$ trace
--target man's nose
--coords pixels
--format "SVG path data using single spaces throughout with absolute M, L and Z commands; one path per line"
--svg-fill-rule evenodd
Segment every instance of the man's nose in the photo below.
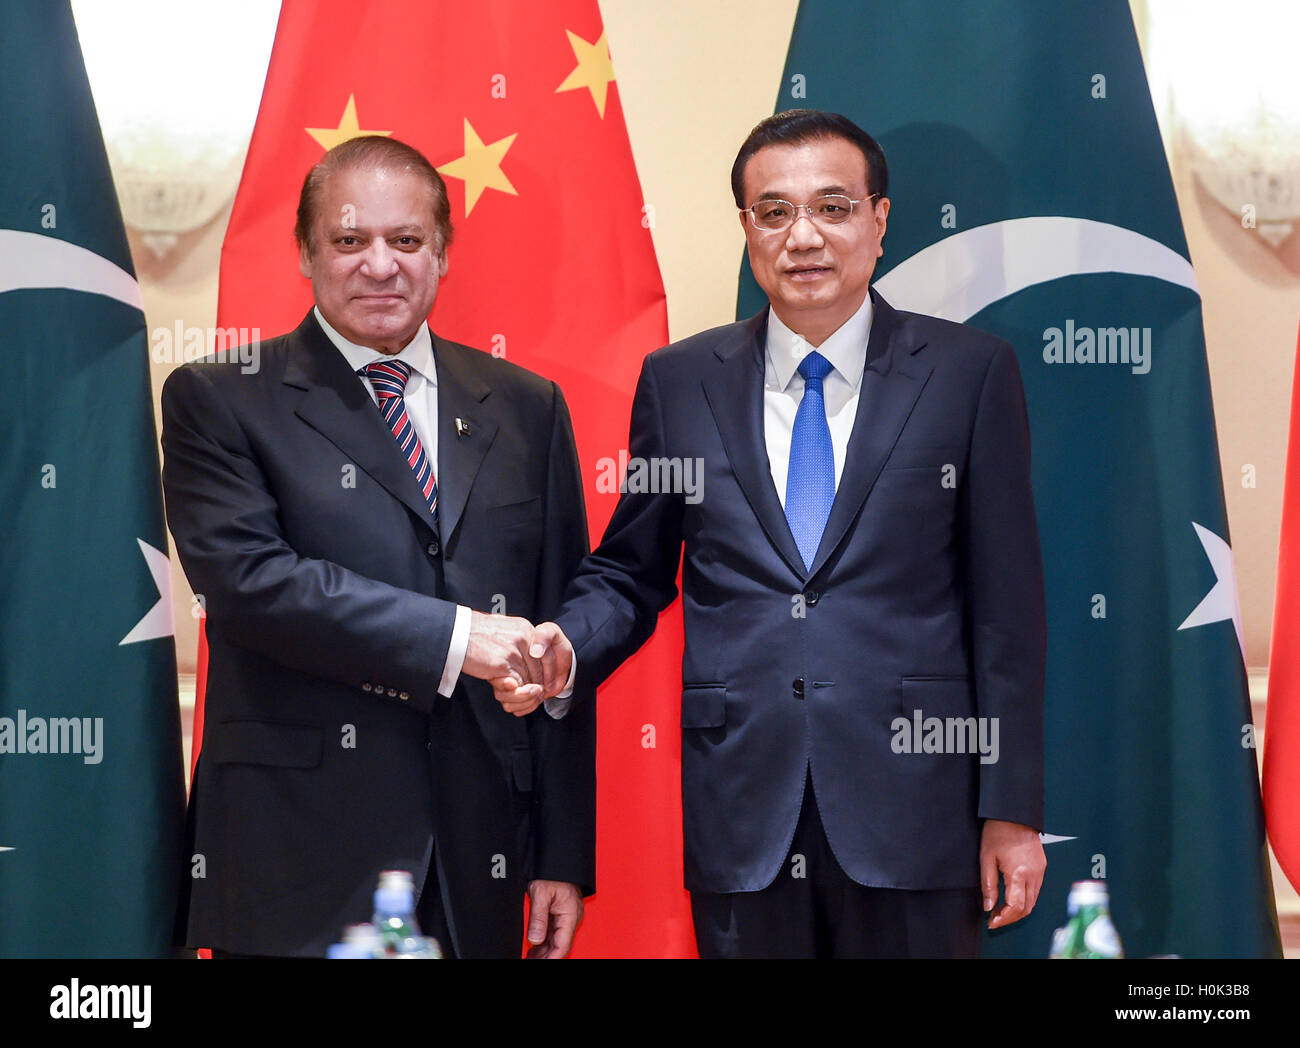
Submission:
M 798 207 L 788 233 L 787 246 L 789 250 L 799 250 L 820 247 L 823 242 L 820 229 L 811 219 L 806 207 Z
M 367 276 L 376 280 L 385 280 L 394 275 L 398 269 L 396 254 L 383 239 L 375 239 L 365 250 L 362 261 L 362 272 Z

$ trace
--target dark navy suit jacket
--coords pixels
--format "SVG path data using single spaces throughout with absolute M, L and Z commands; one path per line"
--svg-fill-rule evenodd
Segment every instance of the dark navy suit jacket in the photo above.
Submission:
M 623 493 L 601 543 L 583 563 L 557 620 L 576 647 L 581 685 L 601 682 L 651 635 L 659 612 L 674 599 L 680 562 L 685 626 L 681 719 L 686 887 L 707 892 L 753 891 L 771 884 L 784 862 L 800 811 L 809 768 L 828 842 L 848 876 L 867 885 L 915 890 L 977 885 L 980 819 L 997 818 L 1041 828 L 1043 799 L 1042 704 L 1045 651 L 1043 576 L 1030 479 L 1028 424 L 1016 358 L 1009 344 L 966 326 L 894 310 L 873 291 L 874 314 L 857 413 L 832 511 L 811 571 L 803 565 L 771 478 L 763 434 L 766 311 L 750 320 L 710 330 L 655 352 L 645 359 L 632 410 L 629 455 L 646 459 L 701 458 L 705 482 L 697 502 L 679 493 Z M 998 761 L 982 764 L 977 753 L 898 753 L 896 723 L 921 717 L 998 719 Z
M 204 862 L 185 871 L 189 943 L 242 953 L 322 955 L 347 923 L 370 919 L 376 877 L 383 868 L 413 868 L 418 889 L 433 867 L 459 956 L 520 956 L 523 886 L 531 876 L 594 886 L 594 724 L 581 703 L 559 722 L 540 710 L 521 720 L 503 711 L 486 683 L 462 677 L 450 699 L 437 694 L 458 604 L 538 619 L 552 615 L 588 544 L 580 478 L 568 411 L 557 385 L 488 354 L 433 336 L 438 382 L 437 525 L 410 469 L 364 386 L 310 314 L 294 332 L 262 343 L 257 373 L 244 374 L 239 364 L 200 362 L 176 370 L 162 390 L 164 479 L 169 524 L 188 579 L 206 603 L 210 655 L 204 740 L 189 804 L 190 852 Z

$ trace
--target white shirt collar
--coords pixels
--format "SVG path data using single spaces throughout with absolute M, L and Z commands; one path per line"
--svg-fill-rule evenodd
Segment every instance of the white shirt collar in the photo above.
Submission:
M 355 344 L 346 339 L 325 320 L 318 307 L 313 307 L 315 318 L 330 341 L 346 359 L 351 369 L 355 372 L 377 360 L 401 359 L 433 386 L 437 386 L 436 369 L 434 363 L 431 334 L 427 322 L 423 322 L 410 342 L 395 356 Z
M 871 297 L 868 292 L 861 307 L 819 346 L 813 348 L 806 340 L 784 324 L 773 309 L 769 308 L 766 342 L 767 361 L 781 391 L 788 388 L 801 362 L 808 352 L 815 348 L 849 384 L 855 390 L 859 387 L 865 366 L 866 349 L 873 317 Z

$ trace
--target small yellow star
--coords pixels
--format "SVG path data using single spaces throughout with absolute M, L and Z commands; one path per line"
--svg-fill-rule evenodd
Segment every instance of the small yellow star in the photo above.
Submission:
M 391 136 L 391 130 L 362 130 L 359 126 L 356 110 L 354 95 L 350 95 L 337 128 L 304 128 L 326 151 L 353 138 L 368 135 Z
M 501 169 L 501 162 L 517 135 L 513 134 L 486 145 L 466 118 L 464 125 L 464 156 L 437 168 L 441 174 L 464 180 L 466 195 L 466 217 L 471 212 L 484 190 L 490 188 L 517 196 L 517 192 Z
M 616 80 L 604 31 L 595 43 L 590 43 L 571 31 L 565 30 L 578 64 L 557 89 L 556 93 L 585 87 L 589 89 L 599 115 L 603 119 L 605 109 L 608 84 Z

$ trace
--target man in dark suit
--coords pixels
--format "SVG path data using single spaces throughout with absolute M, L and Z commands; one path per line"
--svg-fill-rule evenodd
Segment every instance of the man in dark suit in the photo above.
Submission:
M 523 896 L 530 896 L 532 955 L 564 957 L 594 882 L 594 728 L 585 702 L 565 717 L 564 700 L 522 721 L 508 716 L 494 700 L 487 679 L 511 673 L 530 680 L 543 668 L 528 656 L 529 619 L 551 615 L 588 545 L 581 485 L 569 414 L 557 385 L 492 356 L 430 334 L 426 321 L 446 266 L 451 217 L 442 180 L 419 152 L 389 138 L 365 136 L 331 149 L 306 177 L 297 217 L 302 271 L 311 280 L 316 305 L 295 331 L 259 345 L 252 374 L 236 363 L 198 362 L 175 371 L 163 388 L 164 483 L 169 524 L 188 578 L 206 606 L 209 661 L 205 731 L 189 807 L 192 861 L 187 942 L 236 955 L 322 955 L 347 923 L 368 920 L 378 873 L 391 867 L 413 870 L 420 921 L 451 956 L 519 956 Z
M 522 714 L 562 684 L 575 648 L 579 685 L 601 682 L 649 636 L 682 575 L 685 629 L 681 723 L 685 868 L 702 956 L 973 956 L 978 948 L 981 905 L 994 929 L 1030 912 L 1042 882 L 1042 695 L 1045 647 L 1043 582 L 1029 471 L 1029 432 L 1017 364 L 1010 345 L 971 328 L 895 310 L 869 287 L 889 214 L 886 161 L 875 140 L 841 115 L 796 110 L 765 120 L 749 135 L 733 167 L 733 188 L 755 277 L 770 299 L 770 310 L 657 351 L 645 360 L 632 411 L 629 462 L 671 478 L 671 463 L 695 459 L 705 479 L 693 497 L 627 485 L 600 545 L 585 561 L 556 619 L 535 634 L 561 656 L 541 685 L 502 680 L 496 691 L 505 708 Z

